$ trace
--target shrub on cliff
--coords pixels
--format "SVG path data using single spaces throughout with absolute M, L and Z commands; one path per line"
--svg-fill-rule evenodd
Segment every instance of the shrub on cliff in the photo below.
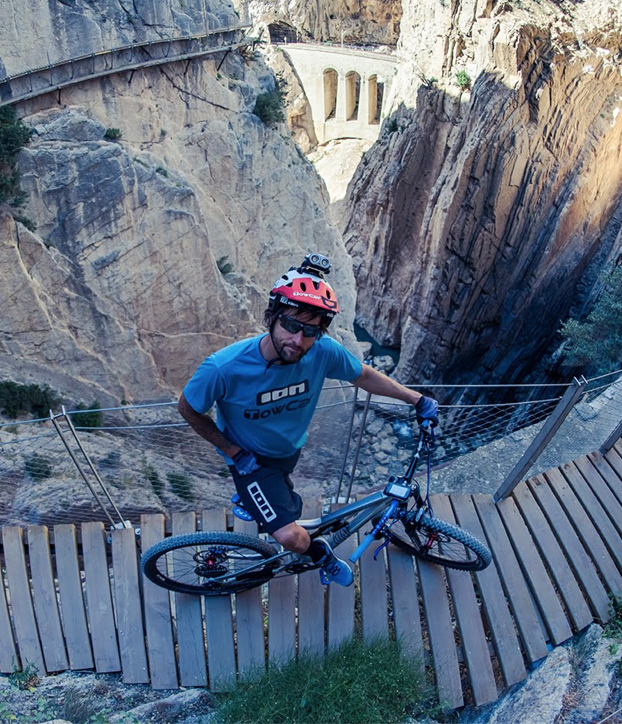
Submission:
M 470 89 L 472 84 L 471 78 L 466 71 L 462 70 L 456 74 L 456 82 L 462 92 Z
M 75 408 L 77 412 L 72 415 L 72 423 L 77 428 L 95 429 L 101 427 L 103 423 L 103 415 L 99 401 L 95 400 L 88 409 L 83 403 L 78 403 Z
M 275 86 L 272 90 L 258 94 L 253 112 L 265 125 L 271 127 L 277 124 L 285 121 L 284 101 L 286 81 L 281 77 L 277 77 Z
M 0 111 L 0 203 L 10 203 L 15 206 L 22 204 L 25 197 L 20 188 L 20 175 L 17 166 L 17 156 L 19 152 L 30 140 L 33 130 L 28 128 L 17 116 L 15 109 L 11 106 L 1 106 Z
M 605 374 L 622 368 L 622 267 L 618 267 L 601 275 L 602 290 L 586 320 L 582 322 L 572 318 L 562 325 L 561 333 L 567 342 L 563 352 L 564 363 L 574 367 L 582 367 L 593 374 Z
M 0 384 L 0 412 L 12 420 L 23 414 L 31 414 L 38 418 L 47 417 L 50 410 L 59 404 L 60 400 L 57 394 L 46 385 L 42 387 L 36 384 L 23 385 L 9 380 L 2 380 Z

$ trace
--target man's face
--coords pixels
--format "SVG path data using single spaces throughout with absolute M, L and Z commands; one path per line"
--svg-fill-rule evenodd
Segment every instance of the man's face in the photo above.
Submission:
M 316 337 L 305 337 L 302 330 L 295 333 L 287 331 L 283 326 L 281 319 L 279 318 L 274 326 L 271 334 L 272 342 L 279 356 L 282 361 L 289 364 L 297 362 L 308 352 L 316 341 Z M 315 315 L 311 312 L 298 310 L 294 308 L 282 313 L 282 317 L 288 317 L 306 325 L 312 325 L 319 328 L 321 317 L 320 315 Z

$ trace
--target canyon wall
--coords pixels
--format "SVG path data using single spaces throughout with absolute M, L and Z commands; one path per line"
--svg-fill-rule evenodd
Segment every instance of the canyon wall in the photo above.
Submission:
M 236 0 L 236 6 L 242 18 L 247 18 L 257 27 L 264 27 L 267 34 L 267 26 L 273 25 L 287 35 L 289 42 L 296 40 L 373 45 L 395 45 L 399 38 L 402 4 L 397 0 L 316 0 L 310 3 L 303 0 Z
M 218 69 L 222 56 L 131 71 L 81 84 L 18 105 L 19 112 L 36 133 L 20 155 L 22 185 L 30 197 L 21 214 L 37 226 L 32 233 L 6 213 L 0 216 L 1 287 L 0 376 L 20 382 L 46 382 L 72 400 L 92 401 L 95 397 L 104 404 L 174 397 L 204 356 L 240 337 L 259 332 L 270 286 L 281 273 L 314 248 L 330 256 L 336 266 L 333 275 L 344 313 L 335 324 L 335 335 L 356 350 L 352 329 L 355 297 L 351 263 L 327 213 L 327 198 L 322 182 L 290 137 L 286 127 L 269 128 L 252 113 L 257 94 L 274 86 L 274 76 L 256 55 L 232 53 Z M 55 25 L 47 25 L 41 41 L 53 47 Z M 123 136 L 117 141 L 106 140 L 106 129 L 118 128 Z M 90 5 L 75 3 L 65 6 L 68 13 Z M 80 54 L 81 47 L 66 47 L 67 56 Z M 164 3 L 146 5 L 164 13 Z
M 359 288 L 357 314 L 362 325 L 382 343 L 402 348 L 396 375 L 403 381 L 436 383 L 528 381 L 542 375 L 538 364 L 553 344 L 560 319 L 586 301 L 598 270 L 616 261 L 622 253 L 622 117 L 622 11 L 619 4 L 586 0 L 583 4 L 522 3 L 517 11 L 508 3 L 456 2 L 449 4 L 425 1 L 405 4 L 400 50 L 404 59 L 397 76 L 395 104 L 378 143 L 365 156 L 350 185 L 343 239 L 353 258 Z

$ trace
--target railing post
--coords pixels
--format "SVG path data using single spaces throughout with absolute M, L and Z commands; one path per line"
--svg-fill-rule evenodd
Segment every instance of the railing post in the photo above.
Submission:
M 354 475 L 358 462 L 362 440 L 365 431 L 366 421 L 371 400 L 372 394 L 368 391 L 366 398 L 360 426 L 358 441 L 352 466 L 350 476 L 349 484 L 346 496 L 346 503 L 350 498 Z
M 580 381 L 575 377 L 572 382 L 534 440 L 494 495 L 494 501 L 498 502 L 507 497 L 524 477 L 546 447 L 583 393 L 588 381 L 582 376 Z
M 605 455 L 614 445 L 622 436 L 622 420 L 605 441 L 599 450 L 601 454 Z
M 339 500 L 342 484 L 345 473 L 345 469 L 349 452 L 352 433 L 357 404 L 358 394 L 360 388 L 355 386 L 354 389 L 354 395 L 352 405 L 352 412 L 351 414 L 348 432 L 346 448 L 344 453 L 339 481 L 335 498 L 335 502 Z

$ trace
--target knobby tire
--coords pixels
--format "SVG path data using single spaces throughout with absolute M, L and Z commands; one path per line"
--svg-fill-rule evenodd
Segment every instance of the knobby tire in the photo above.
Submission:
M 222 532 L 204 532 L 171 537 L 154 545 L 143 554 L 141 560 L 142 571 L 149 580 L 162 587 L 177 592 L 208 596 L 225 595 L 242 591 L 258 586 L 270 580 L 274 574 L 274 564 L 268 564 L 245 574 L 243 569 L 256 562 L 273 556 L 278 552 L 272 545 L 256 537 L 238 533 Z M 218 576 L 233 574 L 234 579 L 219 583 Z
M 418 522 L 413 524 L 398 522 L 391 527 L 391 541 L 396 545 L 423 560 L 433 562 L 451 568 L 462 570 L 477 571 L 485 569 L 491 563 L 492 555 L 487 546 L 474 536 L 458 526 L 424 513 Z

